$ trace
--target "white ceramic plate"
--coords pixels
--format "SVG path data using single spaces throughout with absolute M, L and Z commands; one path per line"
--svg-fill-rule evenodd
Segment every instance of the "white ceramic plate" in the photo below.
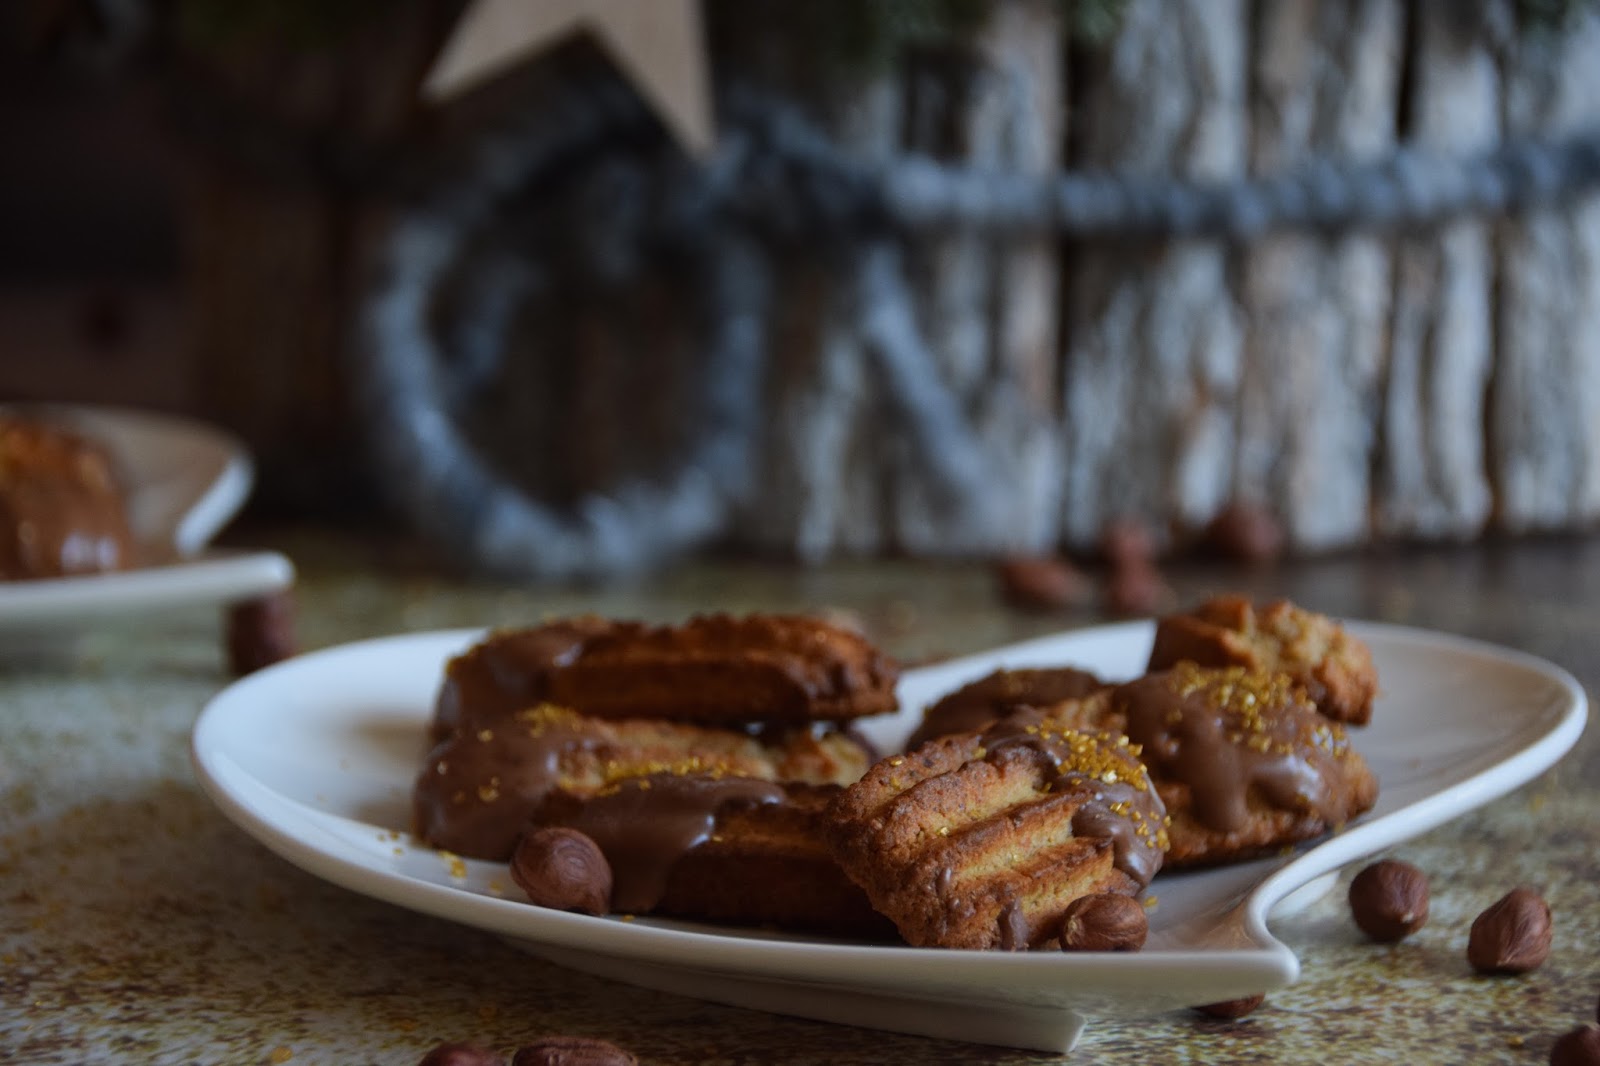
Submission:
M 1159 897 L 1146 949 L 1132 956 L 940 951 L 737 931 L 683 922 L 597 918 L 529 906 L 499 864 L 457 860 L 414 843 L 408 835 L 410 785 L 424 751 L 424 729 L 445 660 L 478 636 L 465 630 L 371 640 L 304 656 L 248 677 L 219 694 L 201 714 L 193 734 L 193 760 L 202 783 L 224 812 L 249 833 L 306 871 L 366 895 L 497 933 L 557 963 L 632 983 L 768 1011 L 946 1038 L 1057 1051 L 1069 1049 L 1087 1018 L 1139 1014 L 1270 991 L 1296 980 L 1298 961 L 1267 929 L 1267 918 L 1324 889 L 1339 867 L 1446 821 L 1524 783 L 1554 763 L 1578 739 L 1586 714 L 1583 691 L 1566 672 L 1535 658 L 1463 639 L 1394 627 L 1354 625 L 1374 650 L 1383 690 L 1371 725 L 1354 740 L 1381 779 L 1377 809 L 1343 832 L 1289 858 L 1157 878 L 1151 889 Z M 998 666 L 1073 664 L 1115 679 L 1141 673 L 1153 634 L 1150 623 L 1129 623 L 1054 636 L 907 673 L 900 684 L 903 712 L 868 726 L 875 742 L 897 748 L 931 699 Z
M 49 635 L 86 627 L 99 618 L 166 607 L 249 598 L 286 587 L 294 580 L 292 564 L 276 552 L 207 552 L 206 545 L 242 506 L 251 488 L 254 468 L 239 442 L 207 425 L 166 415 L 104 407 L 31 405 L 14 409 L 65 424 L 104 444 L 112 452 L 126 481 L 130 525 L 148 566 L 114 573 L 0 583 L 0 633 Z

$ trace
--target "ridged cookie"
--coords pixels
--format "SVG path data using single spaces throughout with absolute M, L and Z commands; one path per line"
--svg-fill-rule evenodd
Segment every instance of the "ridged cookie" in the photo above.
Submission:
M 822 817 L 841 788 L 829 785 L 781 784 L 717 774 L 656 774 L 617 781 L 597 794 L 582 796 L 560 791 L 549 794 L 532 817 L 531 826 L 573 828 L 595 840 L 610 865 L 614 881 L 613 912 L 662 915 L 731 924 L 882 939 L 894 937 L 893 926 L 872 908 L 862 890 L 846 877 L 822 841 Z
M 1336 829 L 1372 806 L 1379 791 L 1376 779 L 1339 725 L 1319 714 L 1302 689 L 1286 675 L 1235 668 L 1205 668 L 1184 661 L 1172 670 L 1154 673 L 1086 699 L 1063 703 L 1047 712 L 1058 723 L 1124 733 L 1137 746 L 1171 818 L 1168 869 L 1230 862 L 1265 854 Z
M 707 615 L 668 627 L 584 617 L 494 633 L 449 663 L 437 703 L 434 731 L 438 737 L 457 727 L 480 728 L 531 705 L 546 701 L 602 718 L 651 718 L 719 725 L 756 723 L 794 725 L 820 721 L 841 721 L 895 710 L 898 666 L 859 634 L 814 617 L 778 615 Z
M 1280 600 L 1257 607 L 1246 598 L 1231 595 L 1215 597 L 1186 612 L 1159 619 L 1148 669 L 1159 672 L 1186 660 L 1202 666 L 1241 666 L 1253 670 L 1284 672 L 1303 688 L 1321 713 L 1333 720 L 1359 726 L 1369 722 L 1377 689 L 1377 675 L 1368 647 L 1331 618 Z
M 1026 949 L 1054 939 L 1069 903 L 1089 893 L 1135 893 L 1159 870 L 1166 841 L 1165 812 L 1132 746 L 1122 737 L 1063 729 L 1034 711 L 1021 711 L 983 732 L 948 736 L 879 762 L 839 798 L 830 817 L 828 843 L 847 874 L 864 888 L 874 907 L 893 920 L 906 942 L 923 947 Z
M 998 669 L 944 696 L 925 710 L 923 721 L 905 745 L 909 751 L 934 738 L 952 734 L 982 730 L 995 721 L 1022 707 L 1043 707 L 1086 695 L 1108 686 L 1091 672 L 1069 667 Z
M 717 772 L 760 779 L 842 784 L 856 780 L 871 761 L 861 744 L 844 733 L 801 729 L 764 739 L 742 731 L 655 720 L 607 720 L 584 716 L 548 703 L 507 715 L 498 725 L 474 730 L 458 729 L 429 752 L 413 790 L 415 831 L 426 844 L 466 856 L 494 860 L 508 859 L 528 817 L 547 793 L 558 787 L 579 794 L 595 792 L 618 780 L 664 770 Z

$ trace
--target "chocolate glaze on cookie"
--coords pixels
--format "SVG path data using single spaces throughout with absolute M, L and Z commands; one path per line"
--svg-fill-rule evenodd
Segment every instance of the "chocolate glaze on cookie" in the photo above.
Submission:
M 1157 778 L 1179 782 L 1189 789 L 1194 817 L 1206 827 L 1227 833 L 1240 827 L 1249 817 L 1247 798 L 1252 790 L 1278 809 L 1309 812 L 1330 821 L 1343 821 L 1330 786 L 1330 775 L 1338 774 L 1334 761 L 1349 748 L 1342 731 L 1325 722 L 1283 712 L 1297 703 L 1309 714 L 1311 707 L 1286 675 L 1246 671 L 1241 668 L 1208 670 L 1185 663 L 1167 674 L 1149 675 L 1119 688 L 1116 703 L 1126 716 L 1126 732 L 1143 750 L 1143 756 Z
M 548 701 L 590 716 L 612 719 L 648 718 L 738 727 L 754 723 L 790 727 L 822 721 L 839 722 L 895 710 L 898 666 L 858 634 L 819 619 L 804 616 L 755 614 L 746 616 L 704 615 L 670 627 L 587 617 L 495 632 L 449 664 L 437 704 L 433 733 L 438 738 L 455 728 L 479 729 L 538 702 Z
M 576 830 L 595 841 L 611 865 L 614 880 L 612 909 L 627 913 L 649 913 L 661 901 L 670 871 L 679 859 L 711 837 L 720 811 L 729 806 L 784 802 L 784 789 L 775 783 L 747 778 L 700 775 L 654 774 L 622 781 L 568 810 L 555 824 Z
M 907 750 L 940 736 L 982 730 L 991 723 L 1022 707 L 1043 707 L 1087 695 L 1106 687 L 1106 683 L 1090 672 L 1070 667 L 1000 669 L 946 695 L 926 709 L 923 722 L 907 741 Z
M 436 704 L 433 733 L 437 740 L 458 727 L 473 730 L 492 727 L 516 712 L 547 701 L 550 673 L 573 662 L 588 639 L 608 629 L 612 623 L 593 617 L 579 617 L 527 628 L 496 631 L 448 663 Z
M 591 794 L 622 778 L 660 771 L 683 773 L 703 771 L 758 778 L 830 783 L 852 782 L 871 762 L 866 751 L 846 735 L 820 726 L 759 738 L 741 731 L 654 720 L 605 721 L 549 704 L 542 704 L 503 716 L 493 726 L 459 727 L 428 753 L 413 790 L 414 825 L 418 836 L 430 845 L 469 857 L 497 860 L 508 858 L 530 815 L 548 792 L 560 788 Z
M 1350 744 L 1342 726 L 1320 714 L 1302 688 L 1288 675 L 1236 667 L 1208 668 L 1185 662 L 1171 670 L 1150 674 L 1105 692 L 1047 709 L 1046 715 L 1061 723 L 1122 733 L 1141 749 L 1141 756 L 1172 820 L 1165 866 L 1172 869 L 1229 862 L 1272 852 L 1333 830 L 1372 807 L 1379 788 L 1370 768 Z
M 988 759 L 1002 758 L 1008 750 L 1025 749 L 1048 761 L 1055 774 L 1052 792 L 1086 788 L 1091 796 L 1072 814 L 1071 827 L 1075 836 L 1111 839 L 1115 855 L 1114 866 L 1142 886 L 1147 885 L 1161 866 L 1167 842 L 1166 810 L 1137 759 L 1140 751 L 1125 738 L 1059 728 L 1048 721 L 1043 712 L 1032 708 L 1018 711 L 987 728 L 981 742 Z

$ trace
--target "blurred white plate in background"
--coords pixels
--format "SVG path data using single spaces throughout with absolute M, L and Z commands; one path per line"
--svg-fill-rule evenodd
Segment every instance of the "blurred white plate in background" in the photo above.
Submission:
M 208 543 L 244 505 L 253 484 L 253 465 L 241 443 L 209 425 L 173 416 L 107 407 L 28 404 L 0 408 L 62 424 L 104 444 L 114 456 L 125 482 L 130 524 L 147 565 L 121 572 L 0 583 L 0 631 L 10 636 L 36 634 L 44 638 L 89 627 L 102 617 L 187 605 L 247 599 L 287 587 L 295 580 L 292 563 L 280 553 L 206 550 Z

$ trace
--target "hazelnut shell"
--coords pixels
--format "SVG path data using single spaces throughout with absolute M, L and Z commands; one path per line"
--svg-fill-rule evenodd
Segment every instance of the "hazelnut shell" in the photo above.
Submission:
M 463 1043 L 446 1043 L 433 1048 L 420 1061 L 419 1066 L 504 1066 L 504 1058 L 498 1053 L 475 1045 Z
M 1411 864 L 1395 860 L 1384 860 L 1370 865 L 1357 874 L 1349 886 L 1348 900 L 1354 922 L 1370 939 L 1383 943 L 1396 942 L 1422 928 L 1429 916 L 1429 886 L 1427 875 Z
M 1246 1016 L 1261 1006 L 1265 1000 L 1264 993 L 1232 1000 L 1196 1006 L 1192 1009 L 1208 1016 L 1225 1020 L 1233 1020 Z
M 1549 1059 L 1551 1066 L 1600 1066 L 1600 1027 L 1593 1023 L 1588 1023 L 1563 1035 L 1555 1042 Z
M 1074 901 L 1065 911 L 1059 943 L 1063 951 L 1137 952 L 1144 944 L 1148 934 L 1148 920 L 1144 907 L 1138 900 L 1126 895 L 1104 893 L 1084 896 Z
M 997 575 L 1002 595 L 1012 605 L 1024 610 L 1046 612 L 1060 610 L 1083 604 L 1090 598 L 1091 591 L 1085 576 L 1065 560 L 1051 557 L 1019 557 L 1003 560 L 998 564 Z
M 1468 962 L 1480 973 L 1497 975 L 1526 973 L 1540 966 L 1548 956 L 1552 940 L 1551 912 L 1546 901 L 1533 889 L 1524 887 L 1513 890 L 1479 915 L 1471 927 L 1467 952 Z
M 607 914 L 611 908 L 613 873 L 601 849 L 590 837 L 576 830 L 562 827 L 544 827 L 527 832 L 519 839 L 511 861 L 511 876 L 535 905 L 596 915 Z
M 600 1039 L 574 1036 L 551 1036 L 518 1049 L 512 1060 L 512 1066 L 638 1066 L 638 1059 L 633 1054 L 618 1046 Z

